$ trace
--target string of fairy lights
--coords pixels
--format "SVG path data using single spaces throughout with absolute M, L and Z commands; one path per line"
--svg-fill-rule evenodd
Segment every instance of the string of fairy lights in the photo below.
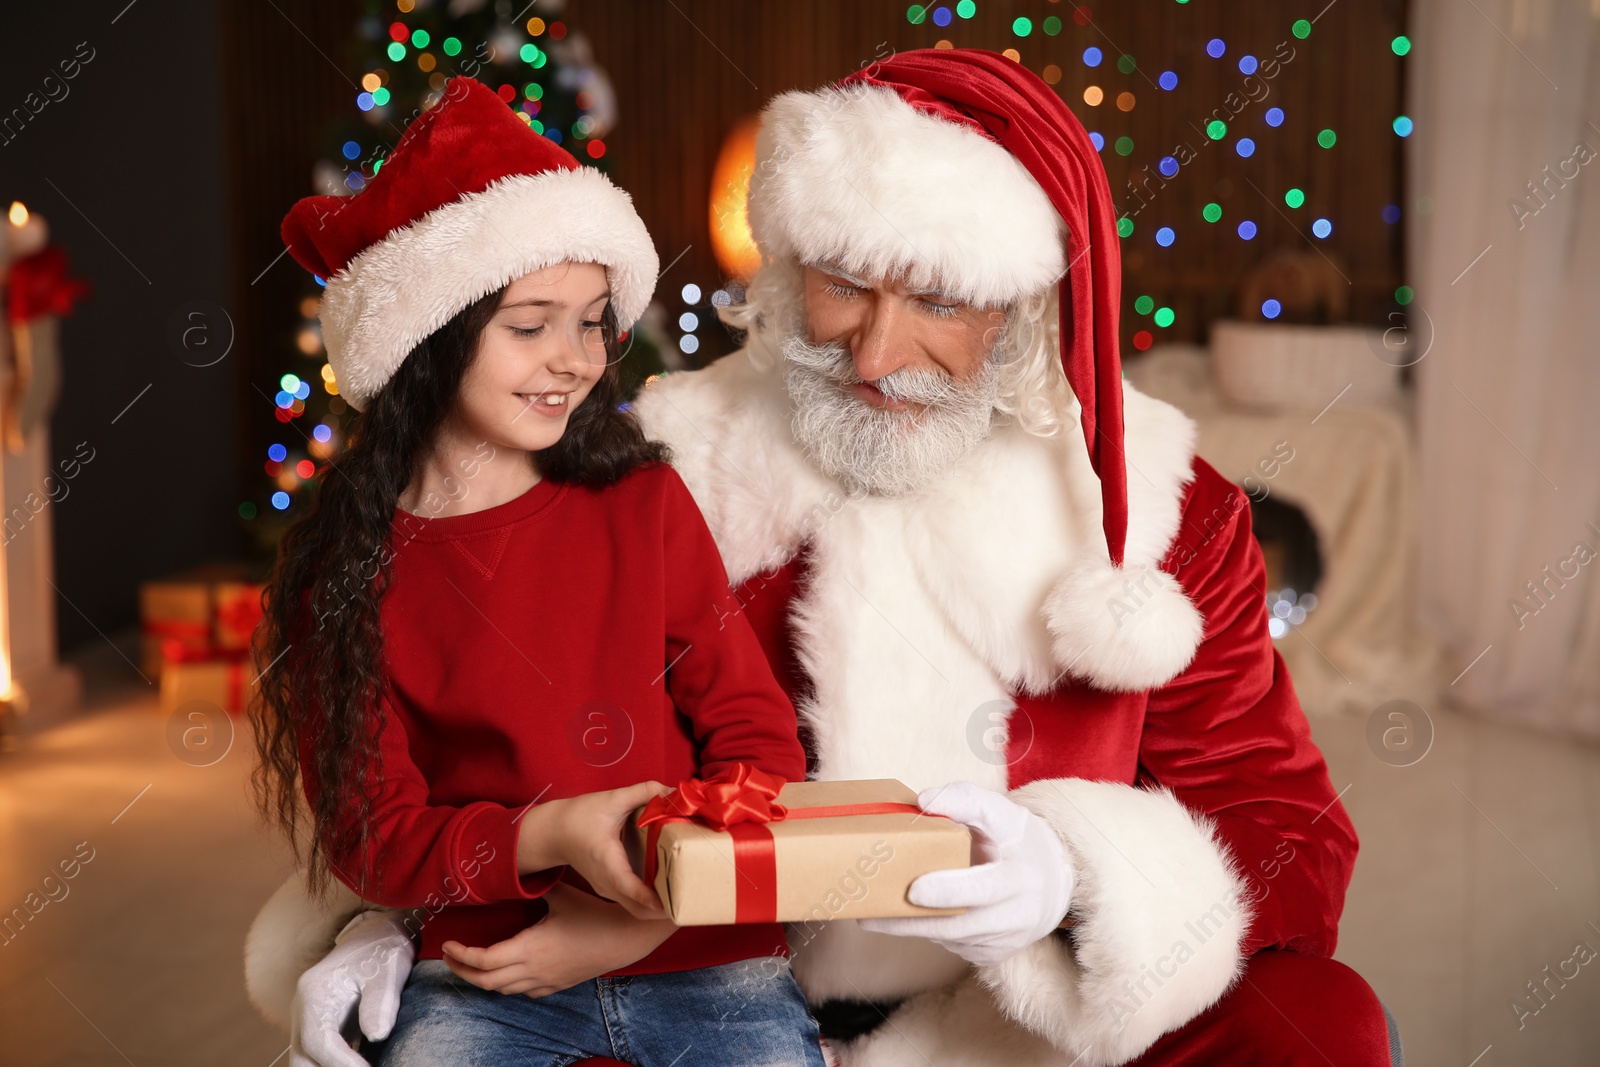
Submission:
M 1076 33 L 1095 42 L 1074 48 L 1081 72 L 1075 76 L 1054 61 L 1036 67 L 1042 79 L 1062 92 L 1070 105 L 1079 101 L 1090 111 L 1076 110 L 1097 150 L 1130 158 L 1137 150 L 1133 136 L 1116 130 L 1122 116 L 1138 107 L 1138 91 L 1151 84 L 1167 94 L 1179 90 L 1182 70 L 1204 62 L 1234 64 L 1241 75 L 1272 78 L 1282 64 L 1274 57 L 1244 53 L 1233 59 L 1228 41 L 1222 37 L 1209 37 L 1196 53 L 1171 56 L 1153 78 L 1141 72 L 1135 55 L 1106 50 L 1107 39 L 1093 29 L 1094 12 L 1087 4 L 1068 5 L 1052 0 L 1047 7 L 1060 7 L 1065 15 L 1017 16 L 1001 31 L 1014 41 L 1001 52 L 1015 62 L 1027 62 L 1022 51 L 1060 55 L 1064 44 L 1052 40 Z M 1241 160 L 1255 156 L 1263 138 L 1285 134 L 1295 128 L 1284 108 L 1275 105 L 1260 113 L 1261 130 L 1214 117 L 1203 127 L 1206 140 L 1216 145 L 1229 144 Z M 1134 331 L 1131 340 L 1136 351 L 1148 350 L 1156 341 L 1155 331 L 1173 326 L 1177 313 L 1148 294 L 1126 294 L 1135 315 L 1149 322 Z M 977 0 L 962 0 L 953 4 L 911 4 L 904 13 L 909 24 L 943 29 L 979 18 Z M 1335 234 L 1335 221 L 1325 209 L 1318 211 L 1315 194 L 1295 185 L 1279 192 L 1280 202 L 1291 211 L 1310 217 L 1303 230 L 1320 243 Z M 1224 205 L 1212 199 L 1199 208 L 1199 223 L 1228 226 L 1239 241 L 1253 242 L 1260 234 L 1264 221 L 1254 217 L 1225 218 Z M 1171 249 L 1180 243 L 1181 219 L 1149 228 L 1149 238 L 1160 249 Z M 1151 177 L 1174 179 L 1186 161 L 1169 152 L 1155 158 Z M 1334 151 L 1340 140 L 1336 129 L 1321 126 L 1309 138 L 1322 151 Z M 1118 219 L 1118 232 L 1125 242 L 1144 238 L 1131 210 Z M 1290 22 L 1289 33 L 1300 42 L 1312 36 L 1315 20 L 1300 17 Z M 1402 34 L 1387 41 L 1387 51 L 1399 59 L 1409 55 L 1413 42 Z M 1396 137 L 1409 138 L 1416 124 L 1403 113 L 1394 117 L 1389 126 Z M 1282 301 L 1266 296 L 1259 308 L 1264 319 L 1276 319 L 1283 311 Z M 1401 221 L 1401 206 L 1390 202 L 1381 209 L 1381 222 L 1393 226 Z M 1399 286 L 1394 300 L 1404 307 L 1414 296 L 1409 286 Z M 954 48 L 952 39 L 943 36 L 933 43 L 936 48 Z M 1063 82 L 1084 84 L 1076 93 L 1059 88 Z M 1120 88 L 1108 84 L 1121 78 L 1132 87 Z M 1190 7 L 1190 0 L 1173 0 L 1179 7 Z

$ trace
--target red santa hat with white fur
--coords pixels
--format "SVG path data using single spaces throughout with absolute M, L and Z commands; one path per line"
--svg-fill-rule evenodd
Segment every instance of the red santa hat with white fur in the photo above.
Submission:
M 496 93 L 473 78 L 451 77 L 437 102 L 410 124 L 364 190 L 352 196 L 313 196 L 298 201 L 282 223 L 282 236 L 295 260 L 327 283 L 319 311 L 325 345 L 340 394 L 359 412 L 377 395 L 417 344 L 468 305 L 525 274 L 562 261 L 598 263 L 606 268 L 617 324 L 626 331 L 643 312 L 652 296 L 659 265 L 654 246 L 627 193 L 522 122 Z
M 1085 447 L 1100 484 L 1106 556 L 1081 561 L 1047 604 L 1058 656 L 1105 689 L 1139 690 L 1168 680 L 1188 665 L 1203 634 L 1200 616 L 1171 574 L 1152 570 L 1132 580 L 1156 586 L 1133 618 L 1115 616 L 1104 605 L 1123 596 L 1130 577 L 1123 569 L 1129 514 L 1119 343 L 1120 243 L 1109 185 L 1096 147 L 1058 94 L 1025 67 L 996 53 L 966 49 L 929 49 L 897 54 L 820 91 L 782 93 L 765 109 L 749 201 L 751 230 L 765 258 L 832 264 L 869 277 L 904 276 L 915 283 L 928 282 L 981 307 L 1007 304 L 1059 285 L 1061 365 L 1077 401 Z

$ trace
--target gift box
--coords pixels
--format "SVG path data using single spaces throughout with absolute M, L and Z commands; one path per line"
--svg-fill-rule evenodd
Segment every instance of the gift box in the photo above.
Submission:
M 141 670 L 153 680 L 159 678 L 168 663 L 193 660 L 218 650 L 234 653 L 248 649 L 251 635 L 261 617 L 259 569 L 246 563 L 199 565 L 163 579 L 144 582 L 140 587 L 141 645 Z
M 194 701 L 205 701 L 233 714 L 243 713 L 253 690 L 252 684 L 258 674 L 248 653 L 230 655 L 209 651 L 167 660 L 162 671 L 160 683 L 160 708 L 163 715 L 169 715 L 184 704 Z
M 672 921 L 685 926 L 777 921 L 791 922 L 878 917 L 957 914 L 966 909 L 934 909 L 912 905 L 905 896 L 909 884 L 924 872 L 970 866 L 971 842 L 967 826 L 920 810 L 912 789 L 894 779 L 786 783 L 755 768 L 739 765 L 734 772 L 705 781 L 691 780 L 633 813 L 626 838 L 637 873 L 655 888 Z

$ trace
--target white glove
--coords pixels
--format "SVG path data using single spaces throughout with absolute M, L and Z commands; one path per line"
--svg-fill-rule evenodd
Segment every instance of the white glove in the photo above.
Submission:
M 910 903 L 927 907 L 967 907 L 966 913 L 944 916 L 861 919 L 858 924 L 861 929 L 887 934 L 922 937 L 939 944 L 976 965 L 999 963 L 1048 934 L 1061 923 L 1070 906 L 1075 882 L 1071 859 L 1056 832 L 1041 818 L 1002 794 L 967 781 L 955 781 L 945 786 L 922 790 L 917 800 L 924 811 L 944 815 L 969 826 L 974 834 L 975 864 L 968 868 L 929 872 L 912 881 L 907 896 Z
M 292 1007 L 291 1067 L 368 1067 L 367 1061 L 354 1051 L 342 1032 L 353 1014 L 358 1014 L 360 1028 L 369 1040 L 381 1040 L 389 1036 L 397 1019 L 401 994 L 408 978 L 417 950 L 394 912 L 370 910 L 356 914 L 336 937 L 335 946 L 324 958 L 299 977 Z

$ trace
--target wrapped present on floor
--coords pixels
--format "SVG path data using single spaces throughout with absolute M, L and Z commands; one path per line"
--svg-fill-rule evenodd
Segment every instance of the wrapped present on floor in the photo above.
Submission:
M 965 909 L 920 908 L 906 900 L 907 886 L 924 872 L 970 866 L 971 844 L 968 828 L 942 816 L 921 812 L 912 789 L 894 779 L 791 783 L 741 763 L 726 775 L 681 783 L 674 793 L 654 799 L 631 817 L 626 839 L 638 873 L 655 888 L 672 921 L 682 926 L 953 914 Z
M 160 708 L 163 715 L 168 715 L 190 701 L 203 701 L 213 704 L 230 713 L 238 714 L 244 711 L 250 698 L 257 673 L 248 651 L 228 652 L 209 649 L 199 652 L 175 652 L 175 658 L 166 659 L 160 678 Z
M 249 647 L 250 635 L 261 616 L 260 597 L 261 585 L 251 580 L 259 576 L 259 568 L 243 563 L 224 563 L 195 566 L 165 578 L 142 583 L 140 591 L 142 642 L 141 671 L 156 681 L 167 663 L 193 659 L 208 651 L 219 649 L 235 652 Z

